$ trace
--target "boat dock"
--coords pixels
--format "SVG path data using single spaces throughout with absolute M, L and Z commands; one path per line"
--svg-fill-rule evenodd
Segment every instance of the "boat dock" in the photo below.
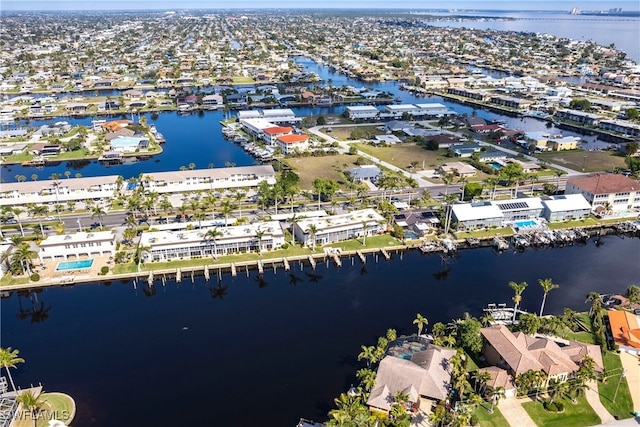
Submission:
M 391 259 L 391 255 L 383 248 L 381 248 L 380 251 L 387 261 Z
M 289 270 L 290 272 L 290 265 L 288 260 L 285 256 L 282 260 L 283 264 L 284 270 L 288 272 Z
M 362 263 L 362 264 L 366 264 L 366 256 L 360 251 L 356 251 L 357 256 L 359 257 Z

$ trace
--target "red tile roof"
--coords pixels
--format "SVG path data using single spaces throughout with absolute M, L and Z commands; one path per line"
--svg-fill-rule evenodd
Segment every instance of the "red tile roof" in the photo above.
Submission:
M 285 134 L 289 133 L 293 131 L 293 127 L 269 127 L 271 128 L 266 128 L 262 130 L 267 134 L 272 135 L 281 134 Z
M 616 344 L 629 347 L 640 348 L 640 328 L 637 317 L 632 313 L 620 310 L 611 310 L 607 312 L 613 337 Z
M 285 135 L 278 137 L 278 140 L 282 142 L 283 143 L 288 144 L 299 143 L 308 141 L 308 135 L 302 135 L 292 134 L 290 135 Z
M 640 183 L 626 176 L 619 174 L 598 174 L 588 177 L 571 178 L 567 181 L 582 190 L 592 194 L 606 194 L 636 191 L 640 191 Z

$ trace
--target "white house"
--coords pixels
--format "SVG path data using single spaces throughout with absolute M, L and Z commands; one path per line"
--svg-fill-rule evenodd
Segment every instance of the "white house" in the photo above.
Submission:
M 282 135 L 276 138 L 276 145 L 281 151 L 285 155 L 292 154 L 298 152 L 302 152 L 308 150 L 309 146 L 309 139 L 308 135 L 304 134 L 285 134 L 287 135 Z
M 603 210 L 607 210 L 613 212 L 618 212 L 634 210 L 640 210 L 640 183 L 630 178 L 620 174 L 597 174 L 592 176 L 569 178 L 566 185 L 565 194 L 582 194 L 590 205 L 592 210 L 598 212 Z
M 591 206 L 581 194 L 568 194 L 566 195 L 559 195 L 546 197 L 542 199 L 543 208 L 543 215 L 546 220 L 550 222 L 555 221 L 561 221 L 585 218 L 589 216 L 591 211 Z
M 145 137 L 131 137 L 123 136 L 110 140 L 110 150 L 118 152 L 135 152 L 139 150 L 145 150 L 149 148 L 149 139 Z
M 212 257 L 234 253 L 278 249 L 285 241 L 284 233 L 278 221 L 269 221 L 237 226 L 221 227 L 209 227 L 192 230 L 179 230 L 149 231 L 142 234 L 140 240 L 140 246 L 150 248 L 142 253 L 142 259 L 146 261 L 164 261 L 184 258 L 188 259 L 196 257 Z M 208 230 L 215 230 L 217 235 L 207 235 Z
M 112 231 L 99 231 L 97 232 L 78 232 L 70 234 L 56 235 L 47 236 L 39 245 L 40 250 L 39 255 L 41 262 L 59 260 L 68 260 L 70 256 L 75 259 L 86 258 L 93 256 L 114 256 L 116 249 L 116 234 Z
M 301 242 L 307 245 L 313 245 L 313 238 L 316 244 L 322 245 L 365 235 L 374 235 L 385 231 L 385 221 L 383 217 L 373 209 L 364 209 L 343 214 L 324 217 L 302 219 L 293 224 L 293 231 L 297 242 Z M 310 232 L 312 225 L 316 229 L 315 233 Z
M 374 119 L 378 118 L 380 111 L 376 107 L 372 106 L 347 106 L 345 110 L 347 117 L 353 120 L 358 119 Z

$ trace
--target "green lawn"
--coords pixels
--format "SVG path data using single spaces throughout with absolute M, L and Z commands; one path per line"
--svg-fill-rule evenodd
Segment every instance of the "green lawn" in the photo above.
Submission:
M 149 271 L 167 269 L 191 267 L 208 265 L 214 268 L 219 264 L 238 263 L 256 261 L 262 259 L 266 265 L 270 265 L 270 260 L 278 261 L 284 257 L 293 257 L 297 256 L 323 253 L 323 247 L 317 245 L 315 253 L 310 248 L 301 246 L 297 244 L 294 246 L 290 246 L 286 249 L 282 249 L 271 251 L 263 251 L 262 256 L 255 252 L 222 256 L 220 256 L 216 262 L 210 258 L 204 258 L 184 260 L 179 260 L 167 262 L 152 262 L 141 265 L 141 271 Z M 369 236 L 366 240 L 366 245 L 362 245 L 361 239 L 353 239 L 324 246 L 339 248 L 343 250 L 358 250 L 401 245 L 401 242 L 389 235 Z M 137 265 L 133 263 L 116 264 L 111 271 L 115 274 L 131 273 L 137 271 Z
M 628 384 L 625 378 L 619 381 L 622 368 L 622 364 L 619 355 L 613 352 L 606 352 L 603 357 L 605 368 L 605 372 L 609 374 L 607 380 L 598 382 L 598 390 L 600 394 L 600 399 L 603 405 L 612 415 L 617 416 L 621 419 L 630 418 L 634 409 L 632 400 Z M 619 382 L 620 386 L 614 403 L 613 398 Z
M 565 411 L 562 413 L 555 413 L 549 412 L 544 409 L 541 401 L 526 402 L 522 404 L 523 407 L 537 425 L 541 427 L 570 427 L 574 426 L 579 427 L 583 427 L 601 424 L 601 419 L 590 406 L 585 397 L 581 397 L 575 405 L 569 400 L 562 400 L 565 405 Z
M 457 239 L 465 239 L 470 237 L 481 238 L 488 238 L 496 236 L 508 237 L 513 235 L 514 233 L 513 229 L 509 227 L 505 227 L 503 228 L 477 229 L 477 230 L 464 231 L 456 232 L 455 235 Z
M 481 427 L 506 427 L 510 426 L 509 422 L 505 418 L 499 409 L 495 405 L 492 414 L 487 413 L 491 406 L 488 402 L 483 402 L 474 412 L 475 416 L 477 417 Z

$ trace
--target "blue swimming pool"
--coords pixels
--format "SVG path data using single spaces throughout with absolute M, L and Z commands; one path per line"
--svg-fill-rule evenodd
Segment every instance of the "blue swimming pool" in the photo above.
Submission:
M 411 231 L 405 231 L 405 238 L 410 239 L 418 239 L 419 237 L 415 232 Z
M 498 170 L 500 170 L 502 166 L 503 165 L 501 165 L 497 163 L 490 163 L 490 165 L 493 169 Z
M 522 220 L 520 221 L 515 221 L 514 224 L 519 228 L 527 228 L 534 227 L 538 225 L 536 221 L 534 220 Z
M 56 271 L 64 271 L 80 269 L 86 269 L 91 267 L 94 261 L 93 259 L 88 259 L 84 260 L 66 261 L 58 263 L 57 268 L 56 266 Z

